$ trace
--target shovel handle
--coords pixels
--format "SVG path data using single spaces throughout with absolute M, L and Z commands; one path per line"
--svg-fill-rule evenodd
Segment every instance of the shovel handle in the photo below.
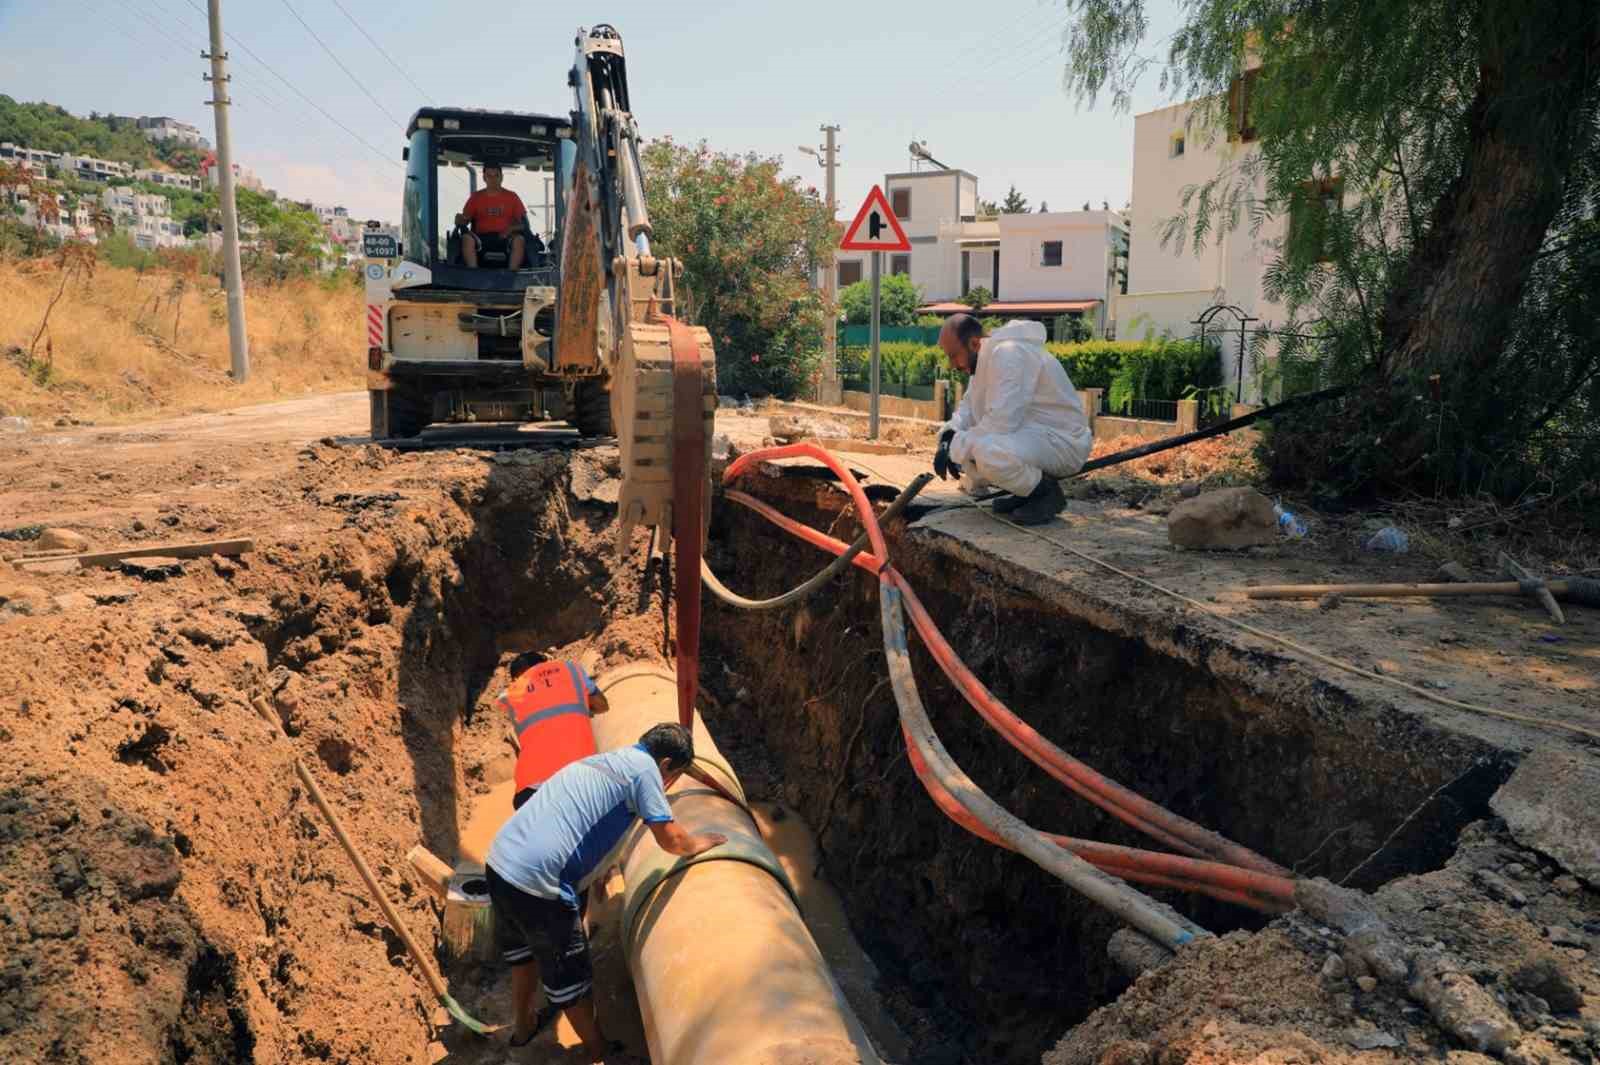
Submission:
M 389 925 L 401 939 L 436 997 L 443 999 L 448 998 L 448 988 L 430 960 L 424 954 L 382 889 L 373 873 L 349 836 L 342 822 L 301 760 L 294 756 L 293 766 L 297 776 L 328 823 L 386 918 Z M 273 728 L 279 736 L 283 736 L 281 724 L 276 715 L 258 696 L 250 701 L 255 709 Z

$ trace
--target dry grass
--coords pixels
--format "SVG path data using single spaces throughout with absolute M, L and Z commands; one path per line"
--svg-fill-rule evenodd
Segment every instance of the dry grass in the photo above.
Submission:
M 160 415 L 220 409 L 314 393 L 362 388 L 364 380 L 362 292 L 354 286 L 312 280 L 246 288 L 251 376 L 242 386 L 228 376 L 229 354 L 225 297 L 214 276 L 187 277 L 164 270 L 137 271 L 100 264 L 92 277 L 75 276 L 69 283 L 30 359 L 28 352 L 47 305 L 62 278 L 54 259 L 0 263 L 0 415 L 20 415 L 44 421 L 65 417 L 104 423 L 133 421 Z
M 1253 433 L 1239 433 L 1214 437 L 1093 472 L 1090 477 L 1126 478 L 1166 486 L 1192 481 L 1209 488 L 1252 483 L 1259 478 L 1260 472 L 1252 453 L 1255 441 Z M 1146 441 L 1128 436 L 1096 440 L 1090 456 L 1096 458 L 1139 446 Z

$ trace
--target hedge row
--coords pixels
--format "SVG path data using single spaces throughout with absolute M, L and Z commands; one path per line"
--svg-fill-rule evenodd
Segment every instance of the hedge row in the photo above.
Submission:
M 1096 340 L 1074 343 L 1046 343 L 1046 347 L 1061 363 L 1077 389 L 1098 388 L 1111 392 L 1114 404 L 1124 397 L 1136 399 L 1182 399 L 1189 388 L 1200 390 L 1221 385 L 1221 367 L 1215 348 L 1196 341 L 1154 340 L 1131 341 Z M 935 346 L 899 341 L 880 343 L 881 379 L 889 384 L 928 385 L 938 378 L 965 377 L 953 372 L 941 349 Z M 867 377 L 869 351 L 867 347 L 848 347 L 839 351 L 839 372 L 846 377 Z

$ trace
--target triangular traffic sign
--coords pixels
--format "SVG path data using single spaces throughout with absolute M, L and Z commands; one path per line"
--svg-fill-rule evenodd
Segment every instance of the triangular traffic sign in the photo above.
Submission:
M 880 187 L 874 184 L 839 245 L 842 250 L 909 252 L 911 245 Z

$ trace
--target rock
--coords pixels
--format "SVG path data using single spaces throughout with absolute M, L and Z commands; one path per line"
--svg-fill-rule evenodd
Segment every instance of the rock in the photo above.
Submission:
M 1452 561 L 1445 563 L 1438 568 L 1435 575 L 1436 581 L 1442 583 L 1466 583 L 1471 581 L 1471 576 L 1464 566 L 1457 562 Z
M 80 553 L 89 551 L 89 542 L 84 536 L 70 530 L 58 528 L 44 528 L 37 541 L 38 550 Z
M 1356 979 L 1356 983 L 1360 990 L 1365 993 L 1370 993 L 1377 989 L 1378 983 L 1377 979 L 1372 976 L 1361 976 Z
M 1197 482 L 1191 481 L 1187 481 L 1180 484 L 1178 490 L 1181 499 L 1191 499 L 1197 497 L 1201 491 L 1201 485 Z
M 1318 599 L 1317 604 L 1320 611 L 1327 612 L 1337 609 L 1341 606 L 1343 601 L 1341 596 L 1336 593 L 1329 593 Z
M 1151 1065 L 1157 1059 L 1150 1045 L 1141 1041 L 1121 1040 L 1109 1045 L 1098 1060 L 1097 1065 Z
M 35 616 L 53 612 L 57 608 L 54 600 L 44 589 L 34 585 L 15 584 L 0 587 L 0 617 L 15 615 Z
M 1576 896 L 1581 892 L 1582 886 L 1579 880 L 1569 874 L 1564 874 L 1555 878 L 1552 884 L 1555 889 L 1566 896 Z
M 1408 987 L 1409 996 L 1426 1008 L 1438 1026 L 1473 1049 L 1490 1054 L 1500 1054 L 1520 1038 L 1521 1030 L 1490 993 L 1482 987 L 1456 963 L 1443 954 L 1433 953 L 1419 958 Z
M 1555 859 L 1571 874 L 1600 889 L 1600 834 L 1594 831 L 1594 795 L 1600 795 L 1600 770 L 1590 761 L 1554 747 L 1542 747 L 1525 757 L 1506 783 L 1490 799 L 1491 810 L 1506 821 L 1510 834 L 1522 845 Z
M 1486 869 L 1480 869 L 1473 875 L 1491 896 L 1519 908 L 1527 904 L 1527 897 L 1519 890 L 1498 874 Z
M 60 610 L 65 611 L 79 609 L 90 608 L 97 605 L 97 601 L 89 595 L 83 592 L 74 591 L 54 596 L 53 601 Z
M 792 441 L 808 437 L 835 438 L 846 438 L 850 436 L 849 427 L 841 422 L 833 420 L 802 415 L 779 415 L 769 418 L 769 432 L 775 439 Z
M 0 432 L 26 432 L 31 430 L 31 423 L 29 419 L 21 416 L 6 416 L 0 418 Z
M 1350 1044 L 1358 1049 L 1367 1050 L 1398 1047 L 1402 1045 L 1400 1040 L 1394 1036 L 1381 1030 L 1374 1029 L 1369 1031 L 1355 1031 L 1347 1034 L 1346 1039 Z
M 175 558 L 155 556 L 124 559 L 119 565 L 123 572 L 146 581 L 163 581 L 169 578 L 181 575 L 184 571 L 183 561 Z
M 1553 958 L 1543 958 L 1523 966 L 1511 975 L 1510 980 L 1514 987 L 1543 999 L 1554 1013 L 1575 1013 L 1580 1012 L 1585 1001 L 1582 992 L 1559 964 Z
M 64 902 L 45 902 L 35 904 L 27 915 L 27 927 L 33 938 L 48 938 L 67 939 L 77 935 L 79 928 L 79 916 L 77 908 Z
M 1277 521 L 1271 501 L 1265 496 L 1251 488 L 1230 488 L 1206 493 L 1178 504 L 1167 517 L 1169 541 L 1173 546 L 1192 549 L 1235 549 L 1275 543 L 1278 535 Z
M 1564 925 L 1550 925 L 1545 928 L 1545 935 L 1553 945 L 1581 948 L 1586 948 L 1588 945 L 1586 937 L 1576 930 Z
M 1337 954 L 1330 953 L 1326 958 L 1320 970 L 1320 975 L 1323 980 L 1329 983 L 1333 983 L 1343 980 L 1346 974 L 1346 966 L 1342 957 Z

